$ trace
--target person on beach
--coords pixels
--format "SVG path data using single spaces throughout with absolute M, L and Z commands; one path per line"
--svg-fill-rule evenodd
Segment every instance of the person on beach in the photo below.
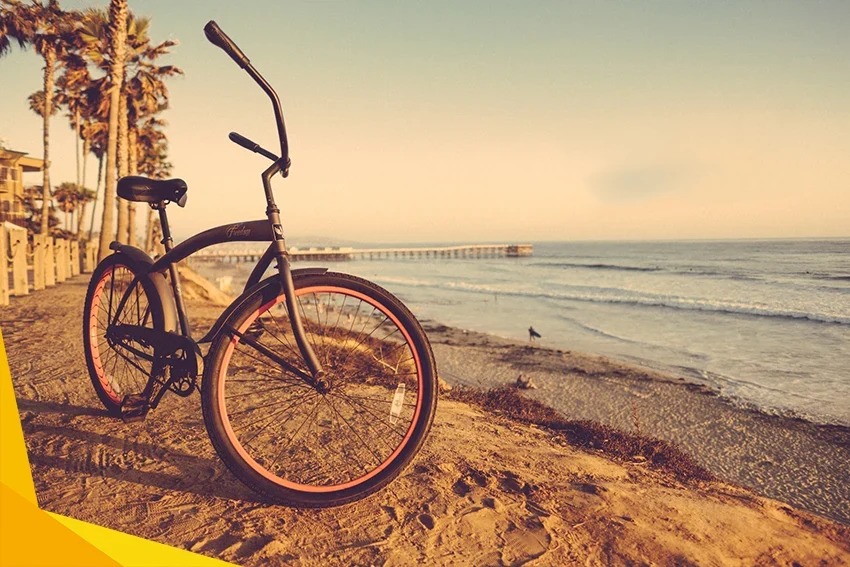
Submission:
M 534 342 L 536 338 L 542 338 L 540 334 L 534 330 L 532 326 L 530 326 L 528 330 L 530 342 Z

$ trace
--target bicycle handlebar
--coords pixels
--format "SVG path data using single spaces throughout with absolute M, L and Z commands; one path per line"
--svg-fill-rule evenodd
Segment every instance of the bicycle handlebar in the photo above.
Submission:
M 276 158 L 281 168 L 281 172 L 284 177 L 288 176 L 289 167 L 291 163 L 288 153 L 288 142 L 282 113 L 278 96 L 274 90 L 253 66 L 250 61 L 239 48 L 221 29 L 212 19 L 204 28 L 205 35 L 209 41 L 223 50 L 260 85 L 272 101 L 277 125 L 281 149 L 280 158 Z M 236 139 L 230 137 L 233 141 L 253 151 L 251 147 L 246 146 Z M 273 155 L 269 151 L 269 155 L 263 154 L 267 157 Z

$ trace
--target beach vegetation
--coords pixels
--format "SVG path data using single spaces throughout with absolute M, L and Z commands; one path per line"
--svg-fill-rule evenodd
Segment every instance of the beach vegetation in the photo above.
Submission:
M 684 484 L 715 480 L 714 476 L 692 458 L 673 444 L 666 441 L 620 431 L 605 425 L 590 421 L 576 421 L 568 419 L 552 408 L 538 401 L 523 396 L 516 387 L 505 386 L 486 390 L 464 387 L 456 387 L 446 394 L 448 398 L 470 404 L 521 423 L 532 425 L 548 430 L 573 446 L 587 450 L 598 451 L 619 462 L 635 462 L 646 463 L 649 468 L 668 473 Z

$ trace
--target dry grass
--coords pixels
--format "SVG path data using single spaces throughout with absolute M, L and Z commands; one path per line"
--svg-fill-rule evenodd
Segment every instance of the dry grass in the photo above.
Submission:
M 598 450 L 617 461 L 645 460 L 650 468 L 666 472 L 682 482 L 709 481 L 716 479 L 709 472 L 671 443 L 638 435 L 628 434 L 592 421 L 570 421 L 553 409 L 540 402 L 523 397 L 515 387 L 506 386 L 485 391 L 468 388 L 456 388 L 447 394 L 449 398 L 477 406 L 521 423 L 537 425 L 563 437 L 568 443 L 576 447 Z

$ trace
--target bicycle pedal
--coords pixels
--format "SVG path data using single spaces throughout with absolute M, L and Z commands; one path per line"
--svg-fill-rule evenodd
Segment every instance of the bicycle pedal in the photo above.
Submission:
M 138 394 L 130 394 L 125 396 L 120 406 L 121 416 L 122 420 L 126 423 L 138 422 L 144 420 L 150 408 L 148 397 Z

